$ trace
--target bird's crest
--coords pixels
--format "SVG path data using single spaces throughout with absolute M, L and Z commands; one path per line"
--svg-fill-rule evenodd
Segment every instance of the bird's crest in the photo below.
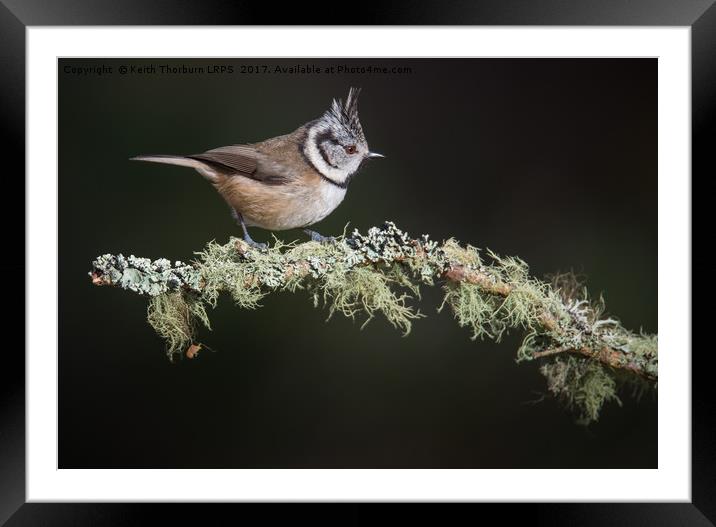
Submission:
M 352 87 L 349 90 L 348 96 L 344 104 L 342 99 L 334 99 L 330 108 L 326 113 L 324 117 L 329 120 L 344 128 L 354 136 L 358 140 L 365 143 L 366 142 L 363 130 L 358 115 L 358 97 L 361 89 Z

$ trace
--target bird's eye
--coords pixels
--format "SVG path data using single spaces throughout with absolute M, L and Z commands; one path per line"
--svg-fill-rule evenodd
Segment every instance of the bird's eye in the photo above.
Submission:
M 349 145 L 344 147 L 346 153 L 351 154 L 355 154 L 357 150 L 355 145 Z

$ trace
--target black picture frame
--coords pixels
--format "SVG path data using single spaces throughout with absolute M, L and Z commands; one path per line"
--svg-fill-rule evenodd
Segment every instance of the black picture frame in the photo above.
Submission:
M 9 183 L 16 183 L 16 197 L 24 193 L 25 153 L 25 36 L 26 26 L 105 25 L 234 25 L 333 24 L 370 25 L 515 25 L 690 26 L 692 34 L 692 171 L 704 179 L 716 169 L 711 152 L 716 130 L 716 11 L 713 0 L 543 0 L 536 2 L 505 0 L 453 3 L 449 10 L 438 0 L 417 2 L 395 1 L 355 9 L 351 20 L 342 17 L 331 20 L 330 13 L 337 13 L 334 5 L 325 1 L 312 2 L 309 9 L 300 4 L 285 4 L 279 9 L 266 4 L 222 0 L 204 1 L 72 0 L 1 0 L 0 5 L 0 105 L 5 156 L 5 192 L 10 193 Z M 225 513 L 235 505 L 180 507 L 163 504 L 25 504 L 25 381 L 24 354 L 8 343 L 0 370 L 0 523 L 7 525 L 141 525 L 149 512 L 159 512 L 167 524 L 175 514 L 205 526 L 214 512 Z M 713 448 L 716 431 L 706 357 L 709 351 L 704 349 L 692 354 L 692 503 L 582 504 L 476 505 L 498 513 L 503 523 L 523 517 L 533 522 L 553 525 L 713 525 L 716 518 L 716 459 Z M 349 509 L 324 508 L 318 517 L 353 523 L 385 514 L 368 504 L 352 504 Z M 5 246 L 18 256 L 26 234 L 15 228 L 19 212 L 4 206 Z M 16 257 L 0 259 L 6 277 L 20 289 L 18 277 L 26 267 Z M 317 520 L 315 507 L 298 509 L 313 521 Z M 443 508 L 434 514 L 443 522 L 450 515 Z M 5 328 L 21 327 L 21 321 L 9 320 Z M 17 307 L 9 316 L 24 317 L 24 311 Z M 297 512 L 294 505 L 287 513 L 295 521 Z M 4 293 L 19 299 L 23 291 Z M 420 517 L 430 519 L 430 514 L 423 510 Z M 25 281 L 39 278 L 25 275 Z

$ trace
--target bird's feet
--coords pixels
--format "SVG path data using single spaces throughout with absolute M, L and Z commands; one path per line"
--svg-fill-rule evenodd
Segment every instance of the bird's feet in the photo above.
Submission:
M 309 229 L 303 229 L 306 234 L 310 237 L 311 241 L 316 241 L 322 243 L 332 243 L 336 241 L 335 237 L 329 236 L 324 236 L 316 231 Z
M 264 250 L 268 249 L 268 245 L 264 243 L 255 242 L 250 236 L 248 232 L 247 228 L 242 215 L 235 209 L 231 207 L 231 212 L 232 216 L 240 227 L 242 228 L 243 234 L 243 240 L 251 247 L 258 250 Z
M 248 232 L 245 232 L 243 239 L 249 246 L 255 249 L 263 251 L 264 250 L 268 249 L 268 244 L 254 241 L 248 234 Z

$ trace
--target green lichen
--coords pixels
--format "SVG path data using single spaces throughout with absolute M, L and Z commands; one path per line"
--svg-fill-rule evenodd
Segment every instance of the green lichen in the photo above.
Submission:
M 203 302 L 193 295 L 179 292 L 172 292 L 155 296 L 150 299 L 147 316 L 149 323 L 158 335 L 165 340 L 167 347 L 167 354 L 171 360 L 175 354 L 184 352 L 195 341 L 196 325 L 197 320 L 201 321 L 207 328 L 211 329 L 209 319 Z
M 421 313 L 415 312 L 406 302 L 412 297 L 407 293 L 397 293 L 392 288 L 392 284 L 400 284 L 404 275 L 390 271 L 376 272 L 375 268 L 367 267 L 358 267 L 347 271 L 326 273 L 322 282 L 313 285 L 316 294 L 314 298 L 322 298 L 324 303 L 329 308 L 329 319 L 336 311 L 353 319 L 359 314 L 366 314 L 367 318 L 361 327 L 365 326 L 378 313 L 382 313 L 393 326 L 402 330 L 405 335 L 409 334 L 413 320 L 421 317 Z
M 365 242 L 358 251 L 347 243 L 342 235 L 333 243 L 308 242 L 301 244 L 285 244 L 277 239 L 270 249 L 259 251 L 253 250 L 239 251 L 242 241 L 233 238 L 224 246 L 211 241 L 204 250 L 197 253 L 196 267 L 202 278 L 204 300 L 213 307 L 222 292 L 228 292 L 237 305 L 244 308 L 257 308 L 260 300 L 271 290 L 287 290 L 293 292 L 299 289 L 307 289 L 316 301 L 320 299 L 328 309 L 330 318 L 336 311 L 352 319 L 361 313 L 367 315 L 364 325 L 380 313 L 395 327 L 408 334 L 413 320 L 422 316 L 406 303 L 411 297 L 419 297 L 418 286 L 402 266 L 382 263 L 396 254 L 389 256 L 387 251 L 397 250 L 385 241 L 379 251 Z M 403 287 L 407 292 L 395 292 L 394 287 Z M 366 259 L 372 260 L 370 265 L 362 266 Z
M 483 293 L 477 285 L 462 282 L 449 283 L 444 286 L 445 294 L 441 306 L 437 309 L 440 313 L 447 304 L 451 309 L 460 327 L 469 327 L 472 331 L 471 340 L 489 338 L 493 338 L 498 341 L 506 328 L 500 320 L 493 317 L 496 307 L 496 300 L 490 295 Z
M 482 260 L 479 253 L 479 249 L 468 244 L 466 247 L 462 247 L 457 240 L 450 238 L 443 243 L 441 249 L 444 254 L 446 259 L 452 261 L 478 269 L 482 267 Z
M 631 333 L 627 338 L 627 347 L 629 348 L 630 352 L 638 356 L 646 358 L 655 358 L 658 354 L 658 336 L 641 333 L 638 335 Z
M 500 340 L 512 329 L 526 334 L 515 356 L 518 361 L 542 360 L 549 391 L 561 400 L 585 423 L 595 420 L 605 402 L 616 401 L 616 370 L 634 378 L 635 372 L 646 381 L 638 383 L 638 389 L 655 384 L 658 376 L 658 344 L 656 335 L 630 333 L 615 318 L 605 318 L 604 298 L 591 299 L 581 281 L 571 273 L 557 275 L 549 282 L 530 277 L 528 265 L 521 258 L 503 256 L 449 239 L 440 244 L 424 235 L 414 239 L 389 221 L 362 234 L 355 229 L 349 237 L 344 233 L 331 243 L 284 243 L 277 239 L 268 250 L 251 249 L 243 240 L 232 238 L 224 245 L 212 240 L 190 264 L 142 258 L 104 255 L 95 260 L 90 275 L 97 285 L 115 285 L 150 297 L 148 322 L 165 341 L 170 358 L 196 344 L 199 322 L 210 329 L 206 308 L 214 308 L 221 294 L 228 294 L 238 307 L 253 309 L 272 291 L 306 291 L 317 305 L 326 306 L 329 320 L 336 312 L 352 319 L 364 317 L 362 327 L 379 315 L 407 335 L 415 320 L 423 316 L 410 302 L 420 298 L 420 286 L 441 283 L 445 294 L 438 312 L 449 306 L 459 326 L 471 329 L 471 338 Z M 609 368 L 600 363 L 599 351 L 607 351 Z
M 500 257 L 491 251 L 487 252 L 493 261 L 489 266 L 484 264 L 477 249 L 469 246 L 464 249 L 451 240 L 446 252 L 449 258 L 491 277 L 494 282 L 509 285 L 510 291 L 506 296 L 498 295 L 477 285 L 464 282 L 448 283 L 444 286 L 445 294 L 440 310 L 449 305 L 460 326 L 472 328 L 472 339 L 489 338 L 499 342 L 510 329 L 519 329 L 532 331 L 543 326 L 540 316 L 558 310 L 561 304 L 559 297 L 552 292 L 547 284 L 529 276 L 527 264 L 518 258 Z
M 621 401 L 616 393 L 617 385 L 614 377 L 606 368 L 596 361 L 579 359 L 575 357 L 569 356 L 555 359 L 541 366 L 540 370 L 547 380 L 548 389 L 552 394 L 563 402 L 567 408 L 576 414 L 578 423 L 587 425 L 598 419 L 601 409 L 606 402 L 613 401 L 621 406 Z

